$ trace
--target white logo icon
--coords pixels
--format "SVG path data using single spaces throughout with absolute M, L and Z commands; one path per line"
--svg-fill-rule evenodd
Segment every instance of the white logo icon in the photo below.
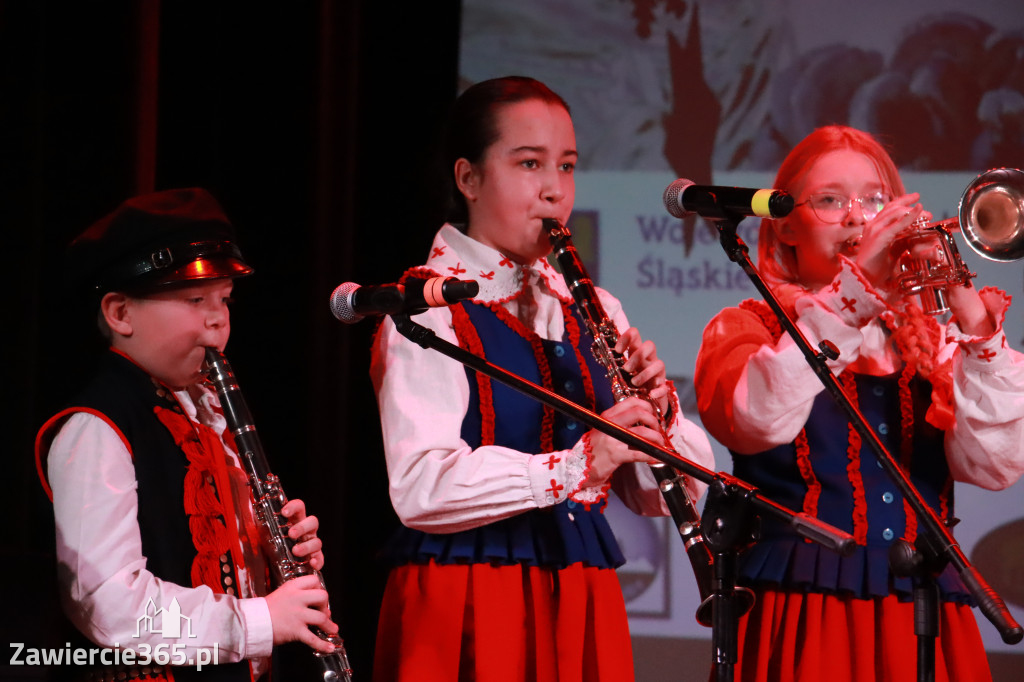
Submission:
M 185 630 L 190 638 L 196 637 L 191 628 L 191 618 L 181 614 L 180 606 L 175 596 L 166 609 L 157 607 L 152 597 L 147 602 L 144 615 L 138 618 L 136 630 L 134 637 L 138 638 L 143 631 L 161 635 L 165 638 L 176 639 L 182 637 L 182 620 L 186 625 Z

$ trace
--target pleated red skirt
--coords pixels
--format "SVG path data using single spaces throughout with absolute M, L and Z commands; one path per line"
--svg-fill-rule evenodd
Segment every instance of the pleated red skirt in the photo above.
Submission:
M 374 682 L 449 682 L 471 680 L 478 682 L 618 682 L 634 680 L 629 630 L 620 586 L 614 569 L 586 568 L 577 563 L 559 571 L 526 566 L 438 565 L 432 562 L 427 565 L 408 565 L 391 570 L 382 606 L 375 653 Z
M 895 596 L 869 600 L 818 594 L 768 591 L 758 593 L 756 606 L 741 621 L 739 633 L 740 662 L 734 669 L 734 679 L 743 682 L 911 682 L 917 679 L 917 640 L 914 633 L 913 604 L 898 601 Z M 940 638 L 935 642 L 936 682 L 991 682 L 991 674 L 978 628 L 971 607 L 944 602 L 940 608 Z

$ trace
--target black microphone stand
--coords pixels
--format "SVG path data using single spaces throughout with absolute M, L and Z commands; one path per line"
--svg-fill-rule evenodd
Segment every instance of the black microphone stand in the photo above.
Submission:
M 851 554 L 856 547 L 852 536 L 804 513 L 796 513 L 766 498 L 754 487 L 724 472 L 712 472 L 655 443 L 650 442 L 553 392 L 518 376 L 466 350 L 437 337 L 433 331 L 411 320 L 409 314 L 393 314 L 392 318 L 399 333 L 423 348 L 436 350 L 472 369 L 504 384 L 686 474 L 709 485 L 701 525 L 706 543 L 714 556 L 715 573 L 712 598 L 712 633 L 714 665 L 718 682 L 731 682 L 738 651 L 738 622 L 742 603 L 735 588 L 738 571 L 738 555 L 756 539 L 757 514 L 770 514 L 787 523 L 795 532 L 844 556 Z
M 914 579 L 915 632 L 918 636 L 918 680 L 934 680 L 934 643 L 938 633 L 938 589 L 934 580 L 948 563 L 952 564 L 984 615 L 998 630 L 1004 642 L 1014 645 L 1024 639 L 1024 630 L 1016 623 L 1000 597 L 971 565 L 943 522 L 927 503 L 869 426 L 860 410 L 852 403 L 827 365 L 825 360 L 839 358 L 838 348 L 827 340 L 821 340 L 817 352 L 796 326 L 750 260 L 747 246 L 737 234 L 737 225 L 745 217 L 729 211 L 712 217 L 720 236 L 720 242 L 729 258 L 741 267 L 773 311 L 782 327 L 793 339 L 804 355 L 807 362 L 836 402 L 846 413 L 850 423 L 875 454 L 878 462 L 913 508 L 923 529 L 919 534 L 915 547 L 911 548 L 908 543 L 894 544 L 890 553 L 890 561 L 896 574 L 910 576 Z

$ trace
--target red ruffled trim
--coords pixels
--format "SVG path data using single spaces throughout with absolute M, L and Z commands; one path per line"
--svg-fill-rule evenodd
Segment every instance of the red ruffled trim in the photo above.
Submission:
M 536 270 L 539 276 L 545 283 L 550 293 L 561 302 L 565 305 L 569 305 L 573 304 L 574 300 L 569 292 L 568 292 L 564 278 L 558 273 L 554 271 L 547 259 L 541 259 L 543 270 Z M 565 292 L 559 290 L 559 287 L 566 289 Z
M 553 390 L 553 381 L 550 366 L 544 352 L 541 338 L 507 310 L 496 303 L 485 303 L 496 315 L 508 327 L 529 342 L 533 351 L 541 377 L 543 387 L 549 390 Z M 541 433 L 541 452 L 549 452 L 554 450 L 554 421 L 555 413 L 554 409 L 545 405 L 543 409 L 543 415 Z
M 914 375 L 918 374 L 931 383 L 932 389 L 928 408 L 925 417 L 926 422 L 945 432 L 954 425 L 953 401 L 952 362 L 948 361 L 936 367 L 935 362 L 942 340 L 941 328 L 934 318 L 926 315 L 915 305 L 908 303 L 900 310 L 892 309 L 882 318 L 891 331 L 895 346 L 905 364 L 899 380 L 899 393 L 901 421 L 900 463 L 904 470 L 909 472 L 912 466 L 914 429 L 915 425 L 913 392 L 910 383 Z M 911 543 L 916 539 L 918 524 L 916 513 L 908 501 L 904 499 L 904 508 L 906 519 L 904 538 Z M 952 484 L 949 478 L 946 489 L 940 494 L 941 518 L 947 518 L 949 514 L 949 492 Z
M 1005 316 L 1012 302 L 1012 296 L 993 286 L 987 286 L 978 291 L 987 312 L 993 317 L 995 329 L 993 333 L 983 336 L 969 337 L 959 341 L 962 348 L 966 342 L 983 342 L 991 340 L 1004 329 Z M 955 323 L 959 329 L 959 323 L 955 316 L 950 320 L 950 324 Z
M 880 316 L 890 330 L 904 366 L 898 381 L 901 423 L 900 462 L 905 471 L 909 471 L 912 463 L 914 426 L 914 401 L 910 382 L 916 373 L 932 383 L 933 389 L 926 421 L 944 431 L 952 426 L 952 395 L 951 362 L 938 367 L 933 365 L 939 345 L 941 330 L 936 320 L 911 304 L 900 310 L 891 308 Z M 853 489 L 854 507 L 854 538 L 858 544 L 867 544 L 867 503 L 860 468 L 861 437 L 850 425 L 848 440 L 848 476 Z M 815 477 L 810 462 L 806 434 L 802 431 L 794 442 L 798 467 L 808 489 L 802 511 L 816 516 L 817 501 L 821 486 Z M 766 328 L 777 341 L 783 331 L 767 303 L 751 299 L 740 303 L 739 307 L 758 316 Z M 904 499 L 906 522 L 904 537 L 911 542 L 915 541 L 918 525 L 916 513 Z M 949 519 L 953 478 L 949 478 L 940 496 L 941 518 Z M 856 385 L 852 373 L 845 371 L 839 378 L 852 403 L 857 406 Z M 854 276 L 861 277 L 854 269 Z
M 592 376 L 585 358 L 580 348 L 581 331 L 578 323 L 568 304 L 562 302 L 562 310 L 568 335 L 581 371 L 586 396 L 590 410 L 596 410 L 596 396 Z
M 860 453 L 862 442 L 860 434 L 850 425 L 848 429 L 848 445 L 847 454 L 849 461 L 847 468 L 848 478 L 851 484 L 853 500 L 853 536 L 858 545 L 866 545 L 867 539 L 867 509 L 866 494 L 860 469 L 861 462 Z M 846 393 L 853 405 L 859 407 L 855 380 L 852 372 L 844 371 L 840 376 L 840 380 Z
M 229 553 L 234 559 L 235 566 L 240 565 L 240 550 L 233 508 L 230 503 L 230 486 L 227 476 L 224 449 L 212 429 L 192 422 L 181 412 L 158 406 L 154 410 L 155 415 L 168 430 L 189 462 L 184 484 L 184 511 L 189 517 L 189 525 L 197 555 L 192 562 L 191 575 L 193 586 L 205 585 L 218 593 L 225 593 L 220 557 Z
M 590 502 L 582 502 L 576 499 L 575 495 L 583 490 L 585 482 L 589 478 L 593 460 L 593 454 L 591 440 L 591 432 L 587 431 L 580 439 L 585 457 L 586 461 L 586 465 L 583 476 L 578 486 L 568 494 L 568 498 L 574 502 L 582 504 L 588 512 L 593 504 L 599 504 L 605 500 L 611 487 L 610 481 L 601 487 L 598 499 Z M 602 508 L 600 513 L 604 513 L 604 508 Z
M 669 403 L 668 410 L 665 416 L 664 423 L 666 430 L 670 427 L 672 422 L 675 418 L 675 416 L 681 413 L 678 395 L 673 380 L 666 380 L 669 390 L 669 396 L 668 394 Z
M 794 441 L 797 466 L 807 488 L 802 507 L 802 511 L 813 517 L 817 518 L 818 504 L 821 492 L 821 485 L 814 472 L 810 460 L 809 444 L 807 438 L 806 429 L 802 429 Z M 811 541 L 806 539 L 807 543 Z
M 752 313 L 759 317 L 762 323 L 772 336 L 775 341 L 781 338 L 783 331 L 777 317 L 766 302 L 751 299 L 746 299 L 737 306 L 741 309 Z
M 932 386 L 931 400 L 925 416 L 925 421 L 943 432 L 953 428 L 955 424 L 954 403 L 954 387 L 952 375 L 952 357 L 931 373 L 929 380 Z
M 492 384 L 489 378 L 481 372 L 475 372 L 479 395 L 481 419 L 481 445 L 490 445 L 494 444 L 496 418 L 494 405 Z M 484 354 L 483 344 L 464 307 L 460 304 L 451 307 L 453 328 L 462 348 L 469 351 L 482 358 Z
M 844 255 L 840 254 L 839 258 L 842 267 L 840 273 L 844 269 L 851 273 L 868 295 L 883 306 L 888 307 L 888 304 L 884 298 L 879 295 L 875 287 L 863 274 L 860 269 L 853 260 Z M 867 324 L 868 320 L 862 320 L 861 325 Z
M 37 434 L 34 447 L 37 474 L 45 493 L 51 502 L 53 501 L 53 492 L 48 480 L 46 461 L 52 441 L 63 426 L 66 420 L 78 412 L 90 414 L 104 421 L 117 435 L 134 461 L 134 454 L 130 443 L 118 426 L 108 417 L 103 413 L 91 408 L 70 407 L 53 416 L 41 427 Z
M 420 278 L 424 277 L 429 278 L 442 276 L 438 271 L 425 265 L 416 266 L 407 270 L 398 281 L 403 284 L 410 278 Z
M 906 364 L 898 380 L 901 422 L 900 462 L 905 472 L 910 472 L 913 455 L 914 412 L 913 397 L 910 382 L 915 373 L 912 365 Z M 906 517 L 904 539 L 912 543 L 916 540 L 917 526 L 917 515 L 909 503 L 905 498 L 904 503 L 904 509 Z
M 954 481 L 951 475 L 946 477 L 947 478 L 943 489 L 939 498 L 941 519 L 949 521 L 952 515 L 950 503 L 950 499 L 953 492 Z

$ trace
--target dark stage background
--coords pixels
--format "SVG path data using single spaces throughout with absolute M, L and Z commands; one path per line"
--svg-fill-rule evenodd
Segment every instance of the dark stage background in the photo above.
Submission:
M 129 196 L 154 189 L 203 185 L 218 197 L 239 231 L 241 245 L 256 274 L 237 283 L 232 339 L 227 349 L 255 418 L 271 464 L 291 497 L 301 497 L 321 520 L 332 606 L 359 681 L 370 680 L 377 617 L 386 571 L 375 559 L 381 541 L 397 523 L 390 504 L 377 413 L 368 373 L 372 320 L 348 327 L 335 321 L 327 306 L 330 293 L 340 282 L 376 283 L 396 280 L 405 268 L 422 262 L 442 217 L 434 158 L 438 130 L 457 91 L 458 77 L 486 67 L 471 56 L 459 69 L 460 0 L 396 3 L 381 0 L 307 0 L 270 4 L 208 0 L 117 0 L 78 2 L 0 0 L 0 219 L 3 280 L 10 304 L 4 317 L 6 406 L 3 500 L 9 510 L 7 538 L 1 543 L 0 680 L 53 680 L 52 670 L 9 665 L 13 641 L 35 648 L 62 648 L 67 637 L 58 628 L 51 508 L 38 481 L 32 451 L 36 430 L 86 379 L 101 349 L 91 312 L 81 310 L 62 279 L 61 256 L 65 243 Z M 706 679 L 710 652 L 708 640 L 634 636 L 638 680 Z M 288 645 L 280 649 L 277 680 L 315 679 L 312 657 L 302 645 Z M 991 656 L 997 680 L 1019 678 L 1019 656 Z
M 289 496 L 302 498 L 321 520 L 332 606 L 358 678 L 369 681 L 377 615 L 385 572 L 374 560 L 380 538 L 397 522 L 390 507 L 376 408 L 367 371 L 372 322 L 346 327 L 335 321 L 328 309 L 329 294 L 339 282 L 388 282 L 424 258 L 439 221 L 436 194 L 427 186 L 434 136 L 455 93 L 460 4 L 455 0 L 395 4 L 370 0 L 328 0 L 267 4 L 238 2 L 126 0 L 102 3 L 0 2 L 0 173 L 5 287 L 11 303 L 3 327 L 9 344 L 3 376 L 8 395 L 4 426 L 11 439 L 5 449 L 4 502 L 10 511 L 7 541 L 2 542 L 3 596 L 0 600 L 0 679 L 45 679 L 45 670 L 8 666 L 11 641 L 31 647 L 64 647 L 55 604 L 52 513 L 37 479 L 32 453 L 35 430 L 84 381 L 100 348 L 90 316 L 76 309 L 61 276 L 61 247 L 131 194 L 172 187 L 203 186 L 214 192 L 237 227 L 243 251 L 257 274 L 237 284 L 232 337 L 227 349 L 256 420 L 266 451 Z M 278 679 L 296 680 L 312 657 L 298 644 L 282 652 Z

